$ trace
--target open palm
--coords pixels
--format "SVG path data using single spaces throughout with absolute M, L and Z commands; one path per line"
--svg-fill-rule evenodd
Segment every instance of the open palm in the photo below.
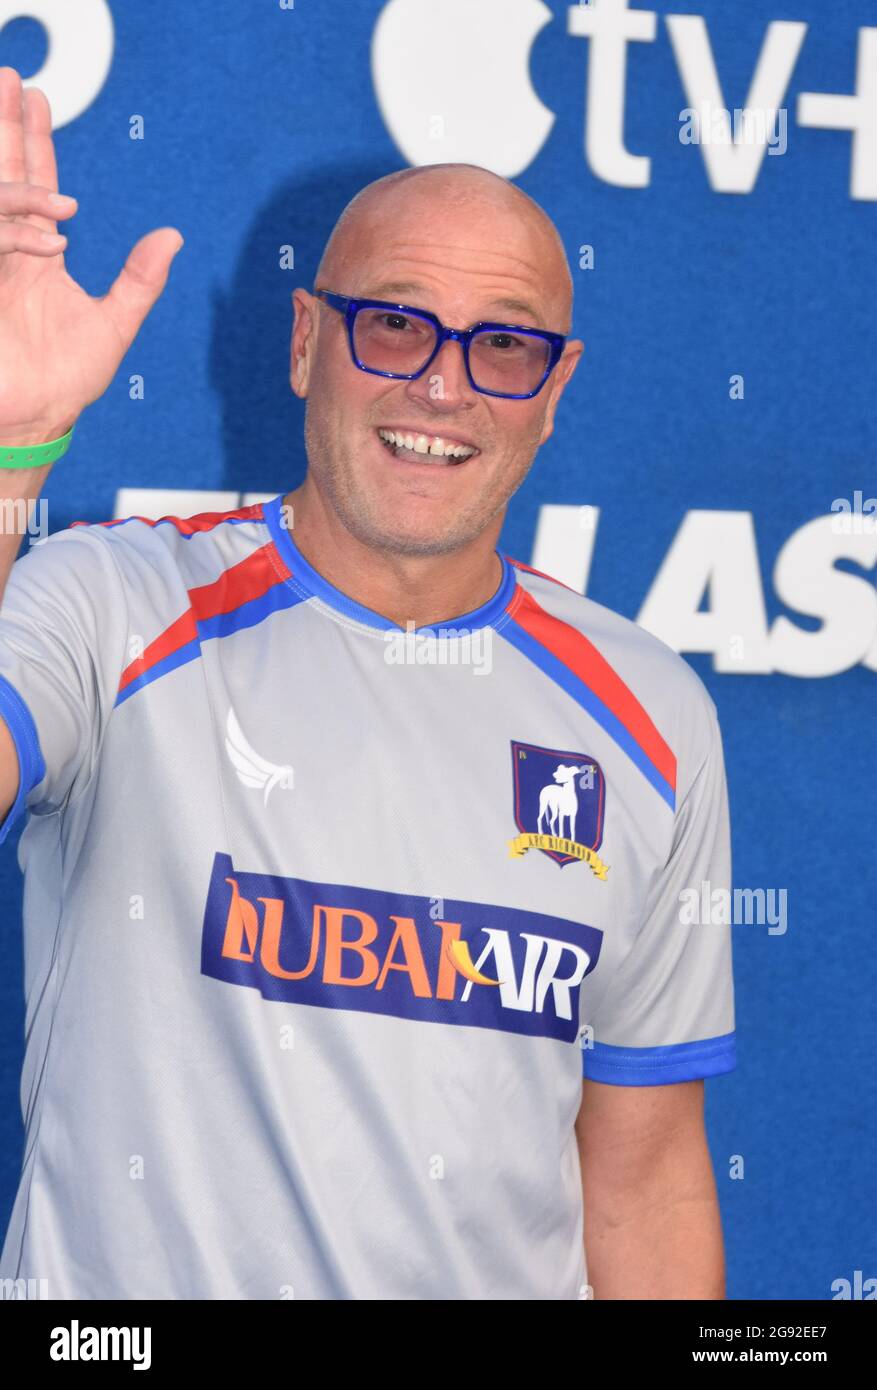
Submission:
M 67 272 L 62 254 L 67 239 L 57 234 L 57 222 L 75 213 L 75 199 L 54 203 L 58 187 L 49 102 L 38 88 L 23 89 L 18 72 L 0 67 L 0 444 L 43 442 L 65 432 L 86 406 L 105 391 L 150 309 L 164 288 L 171 263 L 183 240 L 175 228 L 159 228 L 138 241 L 108 293 L 102 297 L 89 296 Z

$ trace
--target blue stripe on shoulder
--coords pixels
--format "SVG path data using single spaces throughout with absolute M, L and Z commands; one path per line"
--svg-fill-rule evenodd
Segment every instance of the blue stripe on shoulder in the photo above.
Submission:
M 248 600 L 230 611 L 196 621 L 197 636 L 138 676 L 117 695 L 115 705 L 123 704 L 130 696 L 161 677 L 201 656 L 201 643 L 205 640 L 223 637 L 259 624 L 276 611 L 293 607 L 304 601 L 304 596 L 298 593 L 288 584 L 280 580 L 256 599 Z
M 531 661 L 587 711 L 595 720 L 624 751 L 671 809 L 675 811 L 676 799 L 673 788 L 617 717 L 595 693 L 573 672 L 515 621 L 511 620 L 501 628 L 501 635 Z

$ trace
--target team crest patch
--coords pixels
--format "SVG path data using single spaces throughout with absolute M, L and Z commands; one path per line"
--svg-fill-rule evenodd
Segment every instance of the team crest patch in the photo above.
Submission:
M 596 852 L 602 841 L 605 801 L 605 776 L 596 761 L 588 755 L 512 741 L 514 820 L 521 834 L 509 842 L 510 857 L 521 858 L 529 849 L 538 848 L 561 866 L 582 860 L 588 863 L 597 877 L 605 881 L 608 868 Z

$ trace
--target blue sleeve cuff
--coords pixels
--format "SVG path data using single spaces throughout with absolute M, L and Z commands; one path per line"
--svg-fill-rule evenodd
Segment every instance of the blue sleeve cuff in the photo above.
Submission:
M 0 714 L 6 723 L 12 735 L 19 761 L 19 783 L 16 797 L 0 827 L 0 845 L 5 841 L 10 830 L 24 810 L 25 799 L 32 789 L 42 781 L 46 774 L 45 764 L 40 747 L 37 731 L 29 709 L 16 689 L 4 676 L 0 675 Z
M 635 1086 L 660 1085 L 699 1079 L 728 1072 L 736 1068 L 736 1035 L 733 1031 L 721 1036 L 679 1044 L 646 1048 L 626 1048 L 595 1042 L 591 1048 L 582 1048 L 582 1069 L 584 1078 L 609 1084 Z

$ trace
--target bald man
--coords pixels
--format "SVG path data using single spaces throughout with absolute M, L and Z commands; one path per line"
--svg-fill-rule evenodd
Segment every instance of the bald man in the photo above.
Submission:
M 23 1080 L 26 1156 L 0 1268 L 23 1298 L 35 1279 L 43 1297 L 147 1299 L 723 1299 L 722 1233 L 703 1119 L 703 1079 L 735 1066 L 729 928 L 684 918 L 685 892 L 729 881 L 728 816 L 720 734 L 710 696 L 684 661 L 633 624 L 497 551 L 505 510 L 545 440 L 584 345 L 571 337 L 572 284 L 561 240 L 547 215 L 516 187 L 475 166 L 448 165 L 398 172 L 367 186 L 345 209 L 326 246 L 312 291 L 296 289 L 289 380 L 304 402 L 308 476 L 297 490 L 229 512 L 72 525 L 15 561 L 20 536 L 3 536 L 0 634 L 0 837 L 24 814 L 27 1035 Z M 106 298 L 90 299 L 66 274 L 57 223 L 76 210 L 57 194 L 48 103 L 8 68 L 0 72 L 0 447 L 7 509 L 35 498 L 82 410 L 104 390 L 167 278 L 180 234 L 161 228 L 139 242 Z

